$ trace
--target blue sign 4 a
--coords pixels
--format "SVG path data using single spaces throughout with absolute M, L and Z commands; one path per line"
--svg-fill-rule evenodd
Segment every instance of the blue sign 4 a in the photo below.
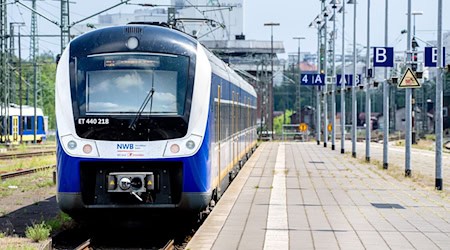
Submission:
M 300 80 L 300 84 L 302 85 L 311 86 L 321 86 L 325 85 L 325 75 L 323 74 L 301 74 Z
M 393 67 L 394 65 L 394 48 L 392 47 L 374 47 L 374 51 L 373 55 L 374 55 L 373 63 L 374 67 Z

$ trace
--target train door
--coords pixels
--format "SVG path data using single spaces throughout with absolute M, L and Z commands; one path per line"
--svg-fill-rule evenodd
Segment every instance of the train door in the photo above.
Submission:
M 217 98 L 218 99 L 216 112 L 217 114 L 217 121 L 216 126 L 217 134 L 218 154 L 217 158 L 218 168 L 218 174 L 217 193 L 217 199 L 218 197 L 219 199 L 221 190 L 220 186 L 221 182 L 221 117 L 221 106 L 220 108 L 221 102 L 221 85 L 218 85 Z
M 12 132 L 13 142 L 17 142 L 19 137 L 19 135 L 18 130 L 19 132 L 18 116 L 12 116 Z
M 231 162 L 234 166 L 235 158 L 235 132 L 236 134 L 235 125 L 235 93 L 233 89 L 232 93 L 231 104 L 231 141 L 232 153 Z

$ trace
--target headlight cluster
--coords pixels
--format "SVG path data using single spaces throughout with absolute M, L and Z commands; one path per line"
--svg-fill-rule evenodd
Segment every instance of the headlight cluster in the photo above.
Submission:
M 98 156 L 98 152 L 97 150 L 96 143 L 93 141 L 84 140 L 78 139 L 74 137 L 71 135 L 61 136 L 61 143 L 64 148 L 65 148 L 67 153 L 71 155 L 80 156 Z
M 194 154 L 200 145 L 202 138 L 201 136 L 193 135 L 192 135 L 186 139 L 182 140 L 178 140 L 170 141 L 167 143 L 165 151 L 164 156 L 179 156 L 190 155 Z

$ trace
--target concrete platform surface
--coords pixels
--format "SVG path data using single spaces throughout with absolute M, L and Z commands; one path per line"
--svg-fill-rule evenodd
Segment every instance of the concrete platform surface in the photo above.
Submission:
M 450 249 L 450 200 L 446 193 L 423 188 L 410 181 L 400 181 L 390 176 L 377 167 L 352 158 L 348 154 L 344 155 L 313 143 L 289 142 L 267 142 L 262 144 L 246 164 L 207 219 L 185 248 L 194 250 L 201 249 Z

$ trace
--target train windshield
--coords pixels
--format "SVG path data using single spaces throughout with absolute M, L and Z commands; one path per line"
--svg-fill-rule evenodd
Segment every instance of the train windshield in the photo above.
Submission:
M 85 72 L 85 114 L 89 116 L 96 115 L 132 115 L 136 114 L 145 115 L 183 115 L 185 106 L 189 58 L 182 56 L 160 55 L 126 54 L 121 54 L 117 55 L 104 55 L 94 56 L 87 59 L 89 67 Z

